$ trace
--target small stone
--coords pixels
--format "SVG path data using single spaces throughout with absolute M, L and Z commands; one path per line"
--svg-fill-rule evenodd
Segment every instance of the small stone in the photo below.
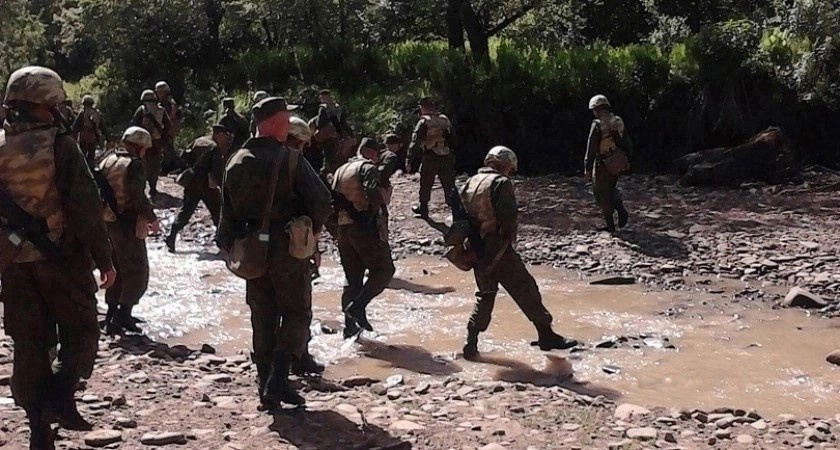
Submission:
M 840 349 L 838 349 L 829 354 L 826 358 L 826 361 L 832 364 L 840 366 Z
M 89 446 L 98 448 L 103 447 L 122 441 L 122 433 L 116 430 L 98 430 L 86 434 L 84 437 L 85 444 Z
M 731 437 L 731 431 L 727 429 L 719 429 L 721 430 L 716 430 L 714 434 L 715 438 L 719 440 L 730 439 Z
M 431 387 L 431 386 L 428 382 L 424 382 L 415 387 L 414 392 L 414 393 L 419 395 L 423 395 L 428 393 Z
M 803 289 L 798 287 L 794 287 L 789 292 L 781 304 L 786 307 L 794 307 L 810 309 L 815 309 L 822 308 L 828 305 L 828 303 L 820 297 Z
M 672 431 L 666 431 L 663 436 L 663 440 L 668 443 L 676 444 L 678 442 L 674 432 Z
M 116 420 L 116 426 L 120 428 L 126 429 L 130 429 L 137 428 L 137 424 L 138 425 L 136 421 L 132 419 L 121 417 Z
M 568 424 L 563 424 L 562 427 L 563 431 L 571 432 L 575 432 L 581 429 L 581 425 L 577 424 L 576 424 L 566 423 Z
M 407 433 L 424 430 L 425 426 L 416 423 L 411 421 L 405 420 L 401 420 L 391 424 L 390 429 L 399 432 L 403 432 Z
M 401 374 L 397 374 L 387 378 L 385 384 L 386 389 L 390 389 L 394 387 L 399 386 L 404 384 L 404 378 Z
M 163 432 L 159 433 L 149 432 L 141 436 L 141 444 L 151 446 L 159 446 L 175 444 L 182 445 L 188 443 L 184 433 L 176 432 Z
M 7 373 L 0 373 L 0 386 L 6 386 L 10 385 L 11 379 L 11 374 Z
M 680 437 L 684 439 L 695 437 L 697 434 L 695 431 L 691 430 L 684 430 L 680 433 Z
M 214 354 L 216 353 L 216 349 L 210 345 L 206 344 L 203 344 L 200 350 L 202 352 L 200 353 L 210 354 Z
M 90 394 L 87 394 L 82 397 L 81 401 L 84 403 L 89 404 L 101 402 L 98 396 Z
M 216 374 L 214 375 L 210 375 L 203 377 L 203 380 L 215 383 L 228 383 L 232 382 L 231 376 L 226 374 Z
M 461 388 L 456 391 L 457 395 L 463 398 L 477 390 L 473 387 L 469 386 L 466 386 Z
M 651 413 L 651 411 L 644 407 L 628 403 L 628 404 L 619 405 L 616 409 L 614 413 L 614 418 L 618 420 L 623 420 L 625 421 L 633 418 L 647 415 Z
M 748 445 L 752 445 L 755 441 L 755 440 L 752 436 L 744 434 L 741 434 L 736 437 L 736 441 L 741 444 Z
M 791 414 L 780 414 L 778 417 L 779 422 L 785 423 L 789 425 L 793 425 L 797 423 L 797 420 L 795 415 Z
M 125 381 L 141 384 L 148 383 L 149 381 L 148 375 L 144 372 L 140 371 L 128 376 Z
M 376 395 L 380 396 L 384 396 L 388 391 L 388 388 L 383 384 L 379 383 L 372 386 L 371 387 L 371 392 Z
M 607 447 L 611 450 L 620 450 L 628 448 L 631 448 L 634 442 L 632 440 L 628 439 L 624 439 L 624 440 L 616 442 L 609 443 Z
M 767 422 L 763 420 L 758 420 L 758 421 L 751 423 L 750 426 L 755 429 L 761 431 L 767 430 L 768 426 Z
M 402 394 L 400 390 L 392 389 L 387 392 L 387 398 L 390 400 L 396 400 L 400 398 Z
M 348 388 L 352 388 L 365 386 L 369 386 L 379 382 L 379 380 L 364 376 L 355 376 L 344 379 L 341 382 L 342 385 Z
M 506 447 L 503 446 L 497 443 L 492 443 L 484 446 L 479 449 L 482 450 L 506 450 Z
M 655 440 L 657 437 L 658 433 L 656 429 L 649 427 L 645 427 L 641 428 L 632 428 L 626 431 L 626 436 L 632 439 L 644 441 Z

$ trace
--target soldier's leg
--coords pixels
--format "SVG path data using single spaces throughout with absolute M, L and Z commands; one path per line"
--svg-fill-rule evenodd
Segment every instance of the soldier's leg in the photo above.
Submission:
M 340 226 L 338 230 L 338 246 L 341 263 L 345 276 L 345 283 L 343 289 L 341 300 L 342 311 L 346 311 L 351 302 L 361 293 L 363 287 L 365 268 L 363 261 L 354 243 L 353 226 Z M 345 313 L 345 322 L 344 337 L 348 338 L 354 335 L 358 330 L 358 325 L 354 319 Z
M 119 302 L 120 307 L 116 318 L 119 325 L 128 331 L 141 332 L 132 316 L 132 310 L 138 303 L 147 290 L 149 281 L 149 267 L 147 250 L 145 241 L 123 230 L 119 239 L 120 251 L 118 257 L 121 272 L 118 276 L 122 278 L 122 284 Z
M 261 397 L 271 369 L 276 342 L 276 330 L 280 319 L 279 308 L 275 300 L 274 286 L 268 276 L 254 280 L 247 280 L 246 285 L 246 300 L 251 312 L 251 319 L 253 338 L 253 348 L 252 359 L 257 368 L 259 391 Z
M 157 195 L 157 183 L 160 173 L 163 148 L 163 141 L 158 140 L 153 142 L 152 148 L 148 149 L 143 159 L 143 164 L 144 170 L 150 189 L 150 195 Z
M 455 162 L 453 154 L 443 159 L 438 176 L 443 187 L 444 197 L 447 204 L 451 210 L 453 207 L 451 194 L 455 188 Z
M 463 349 L 464 358 L 470 360 L 476 358 L 479 354 L 477 346 L 479 333 L 487 331 L 490 323 L 498 289 L 498 280 L 495 273 L 487 270 L 486 268 L 477 266 L 474 270 L 474 275 L 476 282 L 477 290 L 475 294 L 476 301 L 467 326 L 467 336 L 466 343 Z
M 307 261 L 289 259 L 289 262 L 276 270 L 272 270 L 271 277 L 277 297 L 282 322 L 277 333 L 277 345 L 276 349 L 298 358 L 304 355 L 309 337 L 309 328 L 312 318 L 312 309 L 311 305 L 312 297 L 310 268 Z
M 106 290 L 105 294 L 105 298 L 108 309 L 105 320 L 105 332 L 110 335 L 119 333 L 119 327 L 116 316 L 119 311 L 119 306 L 123 288 L 123 270 L 120 264 L 120 259 L 119 254 L 122 250 L 120 246 L 121 241 L 120 238 L 121 232 L 117 223 L 107 223 L 110 238 L 112 245 L 112 261 L 117 274 L 115 281 L 111 287 Z
M 383 292 L 391 281 L 395 272 L 395 268 L 389 243 L 377 237 L 364 234 L 357 239 L 357 248 L 362 259 L 363 265 L 368 271 L 368 278 L 357 298 L 363 308 L 367 306 L 371 300 Z
M 173 253 L 175 252 L 175 246 L 179 232 L 188 225 L 199 204 L 200 198 L 197 196 L 185 190 L 183 202 L 175 221 L 174 221 L 169 234 L 165 240 L 168 250 Z
M 215 226 L 218 227 L 222 201 L 222 197 L 220 191 L 216 189 L 211 189 L 202 196 L 202 202 L 211 214 L 211 218 Z
M 624 205 L 622 195 L 617 185 L 619 177 L 612 177 L 610 195 L 612 205 L 618 215 L 618 227 L 622 228 L 627 225 L 629 218 L 629 214 Z
M 428 213 L 428 204 L 431 198 L 431 194 L 435 179 L 438 173 L 439 168 L 436 160 L 429 156 L 425 156 L 422 160 L 420 171 L 419 205 L 415 210 L 415 213 L 425 217 Z
M 518 254 L 512 247 L 508 246 L 506 250 L 496 266 L 497 276 L 501 284 L 530 321 L 534 324 L 538 334 L 538 344 L 542 350 L 561 349 L 568 349 L 578 344 L 575 340 L 568 340 L 557 334 L 552 330 L 552 316 L 545 307 L 536 281 L 530 273 Z
M 602 164 L 597 164 L 593 176 L 593 192 L 597 203 L 605 220 L 606 224 L 605 229 L 608 231 L 614 231 L 615 227 L 613 214 L 614 210 L 611 195 L 611 184 L 614 179 L 606 170 Z

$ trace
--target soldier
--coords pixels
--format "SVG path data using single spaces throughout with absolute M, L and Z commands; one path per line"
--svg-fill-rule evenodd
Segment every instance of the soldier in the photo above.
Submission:
M 233 135 L 233 139 L 231 147 L 232 151 L 237 151 L 250 136 L 249 125 L 248 121 L 240 114 L 235 110 L 235 99 L 228 97 L 223 99 L 223 103 L 224 114 L 219 123 L 229 130 Z
M 164 110 L 166 111 L 170 121 L 170 126 L 164 140 L 163 154 L 161 162 L 161 169 L 166 173 L 181 166 L 174 146 L 175 140 L 180 133 L 182 126 L 182 117 L 180 108 L 178 104 L 172 96 L 170 86 L 164 81 L 159 81 L 155 86 L 155 94 Z
M 231 152 L 232 135 L 231 130 L 221 123 L 213 126 L 211 136 L 204 136 L 197 138 L 185 154 L 185 159 L 191 167 L 188 171 L 188 175 L 182 175 L 179 179 L 184 185 L 183 203 L 175 221 L 165 242 L 170 253 L 175 253 L 175 246 L 178 233 L 188 225 L 200 202 L 209 210 L 213 223 L 218 227 L 222 200 L 220 187 L 222 186 L 225 165 Z
M 231 156 L 225 171 L 222 214 L 218 235 L 219 248 L 230 254 L 236 240 L 252 236 L 257 228 L 261 229 L 267 194 L 272 183 L 272 170 L 279 164 L 275 190 L 269 194 L 270 214 L 267 269 L 264 275 L 246 281 L 246 298 L 251 310 L 254 352 L 253 357 L 258 373 L 260 398 L 264 408 L 273 409 L 282 402 L 299 405 L 305 402 L 287 382 L 291 357 L 301 358 L 306 350 L 311 318 L 311 272 L 309 259 L 297 259 L 290 252 L 290 237 L 285 227 L 298 216 L 304 215 L 310 217 L 315 240 L 330 212 L 330 192 L 308 163 L 284 146 L 290 127 L 290 110 L 296 109 L 278 97 L 269 97 L 256 104 L 253 109 L 257 125 L 257 136 L 246 142 L 244 147 Z
M 395 171 L 406 168 L 406 154 L 405 149 L 399 136 L 395 134 L 387 134 L 383 140 L 387 150 L 396 156 L 396 166 Z
M 158 98 L 153 90 L 145 90 L 141 95 L 142 104 L 136 111 L 133 118 L 133 125 L 143 128 L 151 135 L 153 144 L 143 158 L 143 166 L 150 189 L 150 197 L 157 196 L 157 183 L 161 170 L 161 164 L 164 150 L 171 132 L 172 125 L 168 113 L 159 103 Z
M 9 107 L 9 115 L 0 136 L 0 233 L 4 234 L 0 251 L 0 271 L 2 275 L 0 299 L 4 305 L 4 328 L 14 341 L 14 372 L 11 379 L 11 390 L 16 403 L 26 411 L 31 432 L 30 449 L 54 449 L 54 436 L 49 423 L 56 421 L 66 429 L 89 430 L 93 427 L 79 415 L 74 398 L 74 390 L 80 379 L 91 376 L 98 348 L 98 325 L 95 293 L 98 289 L 90 268 L 99 268 L 103 288 L 110 288 L 117 277 L 111 259 L 111 248 L 101 212 L 101 200 L 83 155 L 72 137 L 63 131 L 57 108 L 66 98 L 62 79 L 53 71 L 44 67 L 30 66 L 15 71 L 8 80 L 4 102 Z M 60 344 L 56 361 L 51 361 L 51 349 Z
M 254 93 L 252 106 L 258 103 L 268 97 L 268 92 L 261 90 Z M 250 124 L 250 136 L 252 137 L 256 135 L 256 121 L 254 120 L 253 113 L 251 113 Z
M 490 150 L 484 161 L 485 167 L 469 180 L 459 194 L 469 219 L 471 228 L 478 231 L 482 242 L 469 242 L 479 260 L 473 268 L 477 286 L 476 303 L 469 321 L 467 339 L 463 352 L 465 359 L 472 360 L 479 356 L 477 345 L 479 333 L 486 331 L 489 325 L 500 283 L 537 329 L 539 347 L 543 350 L 572 348 L 577 345 L 577 341 L 566 339 L 552 331 L 552 317 L 543 305 L 538 286 L 513 246 L 517 235 L 517 206 L 513 184 L 508 177 L 517 170 L 517 157 L 513 151 L 505 147 L 497 146 Z
M 72 129 L 77 117 L 77 115 L 73 107 L 73 103 L 71 99 L 66 99 L 60 106 L 59 110 L 63 119 L 62 123 L 66 131 L 70 131 Z
M 381 172 L 377 169 L 380 159 L 379 145 L 371 139 L 364 138 L 359 148 L 358 156 L 340 167 L 336 172 L 332 183 L 334 203 L 334 213 L 337 217 L 338 228 L 337 232 L 338 246 L 346 281 L 342 296 L 342 309 L 345 313 L 344 338 L 350 338 L 360 331 L 359 327 L 370 331 L 374 331 L 366 316 L 366 306 L 386 288 L 393 277 L 395 270 L 387 235 L 387 216 L 382 214 L 385 204 L 381 187 Z M 369 279 L 363 281 L 367 270 Z
M 105 158 L 98 166 L 98 170 L 108 184 L 104 189 L 104 217 L 113 248 L 112 258 L 119 274 L 114 285 L 106 291 L 105 299 L 108 306 L 105 324 L 107 334 L 116 334 L 120 328 L 132 332 L 141 332 L 132 316 L 132 309 L 137 305 L 147 289 L 149 280 L 149 265 L 145 240 L 149 232 L 156 234 L 160 232 L 159 224 L 150 201 L 145 193 L 146 182 L 142 161 L 145 152 L 152 147 L 152 136 L 141 127 L 132 126 L 125 131 L 121 140 L 123 148 Z
M 95 107 L 95 101 L 93 96 L 88 94 L 83 97 L 83 109 L 78 116 L 72 128 L 74 134 L 77 138 L 79 145 L 87 160 L 90 167 L 94 167 L 94 162 L 96 155 L 96 148 L 102 141 L 104 136 L 103 132 L 104 126 L 101 113 Z
M 420 100 L 419 104 L 421 116 L 415 128 L 409 150 L 407 172 L 412 173 L 417 170 L 419 163 L 420 175 L 419 204 L 411 209 L 418 217 L 428 217 L 428 204 L 430 200 L 435 177 L 439 178 L 449 203 L 449 194 L 455 186 L 455 162 L 452 141 L 452 125 L 446 116 L 438 112 L 435 102 L 429 96 Z
M 340 105 L 333 100 L 330 90 L 324 89 L 319 92 L 319 98 L 320 104 L 318 114 L 315 121 L 316 129 L 314 138 L 318 143 L 324 158 L 323 165 L 321 172 L 324 179 L 335 172 L 337 168 L 346 162 L 348 155 L 343 153 L 342 140 L 354 137 L 353 133 L 347 122 Z
M 628 157 L 632 152 L 632 143 L 621 118 L 611 112 L 611 106 L 607 98 L 602 95 L 596 95 L 590 100 L 589 107 L 595 117 L 591 126 L 585 160 L 585 167 L 584 176 L 587 181 L 593 180 L 593 192 L 597 203 L 600 208 L 606 223 L 605 227 L 601 231 L 615 232 L 614 212 L 618 214 L 618 228 L 627 226 L 629 215 L 624 206 L 621 194 L 617 187 L 619 174 L 614 174 L 607 170 L 606 161 L 618 150 L 622 150 Z M 629 168 L 629 162 L 624 169 Z

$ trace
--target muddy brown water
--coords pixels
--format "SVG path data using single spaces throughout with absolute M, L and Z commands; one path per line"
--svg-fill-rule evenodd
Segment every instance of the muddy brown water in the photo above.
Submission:
M 657 336 L 639 348 L 594 349 L 578 353 L 560 352 L 544 353 L 528 344 L 536 338 L 534 329 L 504 292 L 497 301 L 490 329 L 480 337 L 481 362 L 468 362 L 459 357 L 475 289 L 471 274 L 459 271 L 437 258 L 417 258 L 398 261 L 396 278 L 389 289 L 369 306 L 369 316 L 377 332 L 364 334 L 358 342 L 344 342 L 339 334 L 323 334 L 322 323 L 337 329 L 340 319 L 339 300 L 343 277 L 337 264 L 327 261 L 314 288 L 313 354 L 328 365 L 326 377 L 333 378 L 361 375 L 382 378 L 398 373 L 415 378 L 458 376 L 478 380 L 501 380 L 551 386 L 556 385 L 589 395 L 604 395 L 617 401 L 669 407 L 712 408 L 724 406 L 756 410 L 765 415 L 792 413 L 802 416 L 833 416 L 840 411 L 840 371 L 823 360 L 840 343 L 840 327 L 836 322 L 809 318 L 802 311 L 738 309 L 721 296 L 645 292 L 641 286 L 591 286 L 574 274 L 543 267 L 532 267 L 558 332 L 592 344 L 610 336 Z M 222 263 L 198 248 L 172 257 L 156 246 L 150 252 L 153 275 L 149 292 L 135 312 L 149 321 L 145 326 L 152 338 L 195 347 L 207 342 L 225 354 L 250 350 L 250 313 L 244 299 L 244 282 L 227 273 Z M 659 314 L 669 308 L 689 309 L 690 313 L 671 317 Z M 703 301 L 727 305 L 720 309 L 703 306 Z M 677 349 L 659 348 L 666 337 Z

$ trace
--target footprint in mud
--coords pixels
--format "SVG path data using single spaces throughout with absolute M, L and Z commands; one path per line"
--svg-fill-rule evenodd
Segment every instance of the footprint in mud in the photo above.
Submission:
M 439 356 L 434 355 L 426 349 L 420 346 L 401 344 L 393 345 L 363 337 L 359 337 L 356 341 L 362 354 L 366 357 L 386 362 L 393 367 L 408 370 L 416 373 L 430 375 L 451 375 L 462 371 L 461 367 L 452 361 L 447 360 Z

